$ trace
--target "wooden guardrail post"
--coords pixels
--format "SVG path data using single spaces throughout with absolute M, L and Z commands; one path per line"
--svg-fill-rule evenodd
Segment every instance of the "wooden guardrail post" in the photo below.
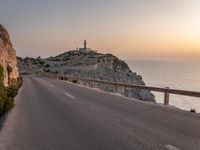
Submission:
M 115 88 L 117 93 L 124 94 L 125 89 L 124 86 L 118 85 L 116 85 Z
M 169 93 L 166 91 L 165 90 L 164 97 L 164 105 L 169 105 Z M 169 87 L 165 87 L 165 89 L 171 89 Z
M 90 87 L 93 88 L 95 87 L 95 82 L 94 81 L 90 81 Z

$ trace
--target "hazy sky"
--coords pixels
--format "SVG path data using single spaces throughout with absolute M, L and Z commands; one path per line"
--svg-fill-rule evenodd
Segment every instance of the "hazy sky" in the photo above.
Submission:
M 84 39 L 88 40 L 89 47 L 97 49 L 101 52 L 105 53 L 109 52 L 114 54 L 123 58 L 130 57 L 138 58 L 145 57 L 196 57 L 200 58 L 200 0 L 2 0 L 0 4 L 0 23 L 4 25 L 9 31 L 15 48 L 19 56 L 52 56 L 64 51 L 81 47 Z

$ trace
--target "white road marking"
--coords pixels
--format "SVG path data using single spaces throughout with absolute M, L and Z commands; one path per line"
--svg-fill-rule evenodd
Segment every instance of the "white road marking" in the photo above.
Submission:
M 172 145 L 168 144 L 169 145 L 165 145 L 165 149 L 166 148 L 170 150 L 181 150 L 176 147 Z
M 70 94 L 66 92 L 65 91 L 65 95 L 73 99 L 77 99 L 75 97 Z

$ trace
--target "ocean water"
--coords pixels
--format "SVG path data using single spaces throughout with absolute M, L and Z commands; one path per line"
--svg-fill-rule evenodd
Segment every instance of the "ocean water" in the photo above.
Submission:
M 164 87 L 168 87 L 177 89 L 186 90 L 199 91 L 200 93 L 200 60 L 147 60 L 129 59 L 124 60 L 126 61 L 133 72 L 136 72 L 143 77 L 143 79 L 148 86 Z M 195 109 L 199 114 L 200 112 L 200 98 L 195 98 L 186 96 L 176 95 L 170 94 L 170 105 L 176 106 L 177 107 L 181 109 L 188 110 Z M 163 103 L 164 99 L 164 94 L 162 93 L 156 92 L 152 92 L 154 93 L 156 97 L 156 101 L 159 103 Z

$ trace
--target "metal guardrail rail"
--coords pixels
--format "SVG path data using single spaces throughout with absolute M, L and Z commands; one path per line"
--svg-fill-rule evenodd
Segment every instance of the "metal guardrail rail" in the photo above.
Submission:
M 117 82 L 111 82 L 103 80 L 99 80 L 87 78 L 79 77 L 69 76 L 61 75 L 49 74 L 45 74 L 45 76 L 51 77 L 63 80 L 79 80 L 91 82 L 92 84 L 96 83 L 107 84 L 105 85 L 110 85 L 118 87 L 129 88 L 134 88 L 144 90 L 158 92 L 164 93 L 164 104 L 167 105 L 169 104 L 169 94 L 172 94 L 185 96 L 196 97 L 200 97 L 200 92 L 194 91 L 181 90 L 175 89 L 171 89 L 168 87 L 163 88 L 150 86 L 137 85 L 133 84 Z M 42 75 L 44 75 L 43 73 Z

